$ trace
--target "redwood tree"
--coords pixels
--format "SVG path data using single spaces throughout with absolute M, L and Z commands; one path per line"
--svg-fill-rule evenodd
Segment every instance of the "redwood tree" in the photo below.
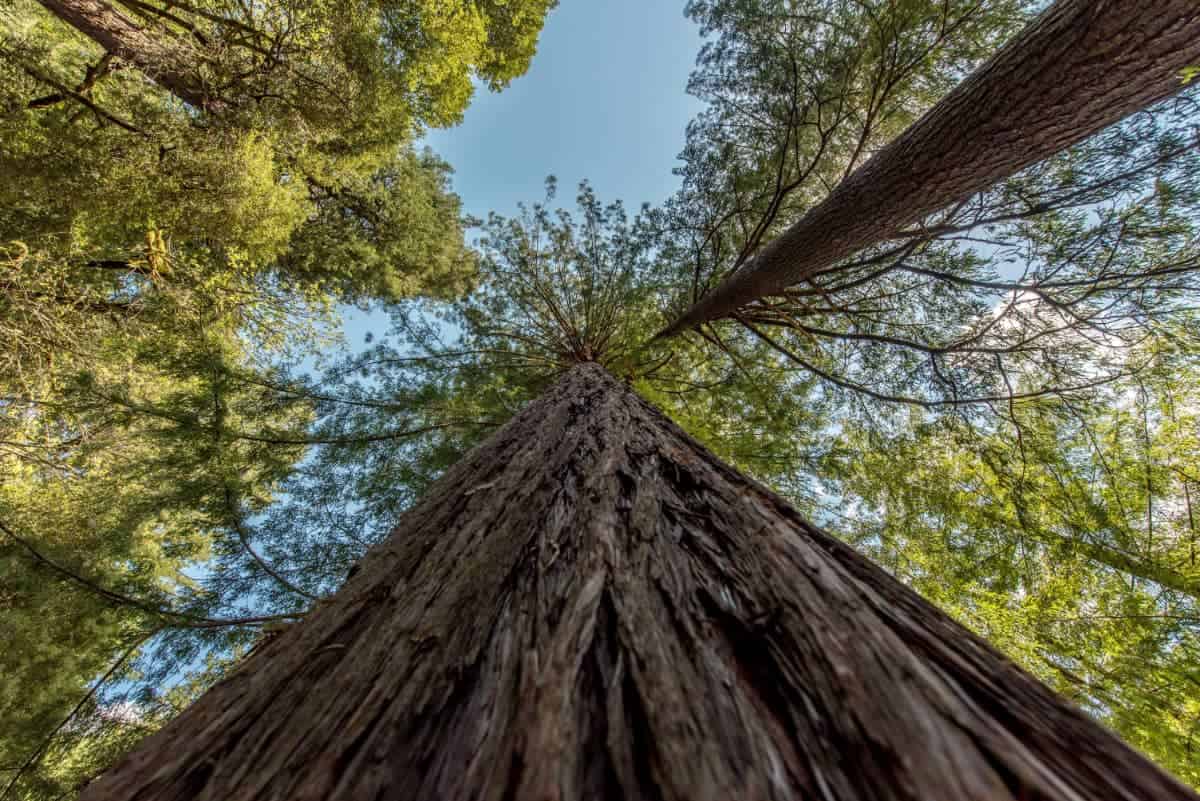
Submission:
M 1118 0 L 1058 0 L 914 124 L 833 188 L 829 195 L 751 259 L 743 252 L 732 274 L 670 324 L 663 332 L 666 336 L 733 313 L 751 301 L 784 290 L 864 248 L 900 235 L 902 229 L 1078 142 L 1137 111 L 1182 89 L 1181 70 L 1200 60 L 1200 10 L 1189 0 L 1145 0 L 1135 3 Z
M 82 799 L 564 798 L 1079 799 L 1192 799 L 1196 796 L 861 556 L 802 519 L 786 502 L 718 460 L 596 363 L 581 363 L 449 471 L 361 563 L 341 591 L 299 623 L 262 646 L 235 672 L 83 793 Z

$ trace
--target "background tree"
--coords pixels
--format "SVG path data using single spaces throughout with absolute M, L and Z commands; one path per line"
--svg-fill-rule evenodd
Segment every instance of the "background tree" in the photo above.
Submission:
M 687 11 L 708 38 L 689 82 L 689 92 L 705 102 L 707 108 L 690 124 L 680 170 L 683 185 L 669 205 L 669 222 L 694 267 L 686 303 L 699 299 L 733 264 L 740 264 L 784 230 L 880 148 L 911 125 L 1029 18 L 1029 4 L 1002 0 L 983 2 L 752 2 L 719 0 L 688 3 Z
M 349 4 L 276 2 L 252 6 L 224 0 L 164 4 L 134 0 L 112 4 L 99 0 L 45 0 L 39 5 L 110 54 L 106 71 L 114 59 L 130 67 L 203 115 L 206 123 L 275 128 L 288 124 L 304 128 L 306 138 L 321 130 L 328 146 L 344 152 L 364 145 L 402 142 L 415 123 L 444 124 L 457 120 L 472 94 L 471 77 L 477 77 L 496 90 L 527 70 L 545 14 L 554 4 L 549 0 L 526 0 L 520 4 L 482 0 L 459 5 L 416 0 L 370 0 Z
M 3 236 L 79 268 L 94 261 L 109 269 L 137 259 L 151 234 L 179 248 L 219 251 L 216 267 L 227 261 L 307 285 L 360 295 L 359 283 L 375 292 L 454 291 L 470 272 L 470 257 L 453 249 L 460 238 L 455 205 L 447 199 L 444 164 L 413 152 L 410 144 L 423 126 L 455 123 L 469 99 L 472 69 L 498 88 L 526 67 L 546 8 L 508 5 L 505 10 L 469 7 L 443 21 L 444 7 L 364 7 L 359 15 L 319 4 L 181 9 L 135 4 L 156 36 L 192 41 L 198 33 L 211 47 L 225 35 L 233 41 L 218 50 L 257 53 L 270 43 L 272 55 L 238 73 L 219 112 L 199 112 L 173 101 L 139 69 L 28 3 L 19 3 L 3 14 L 0 65 L 5 70 L 3 171 L 8 215 Z M 364 242 L 353 250 L 304 250 L 332 236 Z M 252 88 L 262 71 L 287 87 Z M 394 258 L 358 260 L 364 247 Z M 489 19 L 497 26 L 495 51 L 487 43 Z M 429 37 L 451 39 L 456 47 L 443 47 Z M 191 14 L 189 28 L 179 30 L 180 20 Z
M 663 332 L 667 335 L 705 321 L 733 314 L 741 305 L 784 290 L 857 251 L 895 237 L 898 231 L 993 184 L 1180 90 L 1180 72 L 1196 54 L 1192 50 L 1200 24 L 1191 5 L 1179 1 L 1138 5 L 1060 0 L 1049 7 L 927 113 L 853 173 L 846 173 L 823 200 L 746 263 L 758 242 L 740 256 L 727 279 L 711 293 L 701 298 Z M 776 193 L 786 188 L 777 181 Z
M 898 243 L 882 246 L 827 269 L 780 297 L 755 302 L 738 313 L 736 323 L 748 336 L 772 344 L 798 368 L 819 376 L 837 388 L 883 401 L 956 408 L 1042 394 L 1080 392 L 1134 368 L 1122 355 L 1189 309 L 1196 286 L 1195 141 L 1189 127 L 1196 114 L 1195 99 L 1188 95 L 1148 111 L 904 233 Z M 679 267 L 681 282 L 709 261 Z

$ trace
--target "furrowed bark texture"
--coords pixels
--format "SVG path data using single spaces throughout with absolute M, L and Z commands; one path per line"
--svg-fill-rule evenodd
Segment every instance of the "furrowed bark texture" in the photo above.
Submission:
M 197 57 L 195 52 L 176 41 L 149 32 L 102 0 L 38 0 L 46 9 L 98 44 L 115 57 L 135 66 L 149 78 L 181 100 L 196 108 L 207 111 L 219 111 L 223 105 L 218 99 L 209 96 L 203 82 L 196 73 Z
M 782 290 L 860 250 L 895 236 L 901 229 L 1067 147 L 1182 88 L 1181 68 L 1200 63 L 1200 4 L 1193 0 L 1059 0 L 913 125 L 842 182 L 824 200 L 659 334 L 666 337 L 716 318 L 725 317 L 751 301 Z
M 83 801 L 304 799 L 625 799 L 776 799 L 950 801 L 1196 800 L 1196 796 L 867 560 L 801 519 L 785 502 L 723 464 L 597 365 L 581 365 L 447 473 L 331 601 L 254 654 L 245 664 L 83 793 Z

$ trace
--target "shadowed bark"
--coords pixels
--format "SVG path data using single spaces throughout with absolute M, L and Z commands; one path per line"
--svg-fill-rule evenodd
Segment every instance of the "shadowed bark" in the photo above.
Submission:
M 1073 801 L 1196 801 L 1196 796 L 867 560 L 800 518 L 785 502 L 722 463 L 596 364 L 572 368 L 555 386 L 457 464 L 369 555 L 338 595 L 252 655 L 245 664 L 83 793 L 83 801 L 151 799 L 288 799 L 629 799 L 739 799 Z
M 1180 70 L 1200 62 L 1200 4 L 1190 0 L 1059 0 L 913 125 L 842 182 L 821 202 L 659 334 L 669 336 L 711 320 L 729 316 L 750 301 L 778 292 L 856 252 L 897 235 L 901 229 L 1066 148 L 1183 87 Z
M 135 66 L 150 79 L 179 99 L 198 109 L 213 112 L 221 110 L 224 105 L 218 98 L 211 97 L 197 73 L 198 53 L 178 41 L 149 32 L 102 0 L 38 0 L 46 9 L 98 44 L 115 57 Z

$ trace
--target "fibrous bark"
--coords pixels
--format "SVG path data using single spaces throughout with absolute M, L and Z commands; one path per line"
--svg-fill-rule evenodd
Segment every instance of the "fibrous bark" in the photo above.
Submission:
M 102 0 L 38 0 L 46 9 L 98 44 L 114 57 L 135 66 L 149 78 L 176 97 L 194 107 L 206 111 L 219 111 L 224 105 L 219 99 L 211 96 L 198 72 L 199 60 L 195 50 L 168 36 L 156 36 Z
M 751 301 L 778 292 L 860 250 L 893 237 L 906 227 L 1078 142 L 1103 128 L 1182 89 L 1181 69 L 1200 63 L 1200 4 L 1192 0 L 1059 0 L 901 135 L 833 189 L 829 196 L 678 318 L 660 335 L 667 336 L 730 314 Z
M 574 367 L 549 391 L 456 465 L 369 555 L 339 594 L 269 644 L 82 794 L 83 801 L 154 799 L 398 799 L 648 799 L 726 799 L 916 800 L 1196 801 L 1196 796 L 866 559 L 801 519 L 785 502 L 716 459 L 601 367 Z

